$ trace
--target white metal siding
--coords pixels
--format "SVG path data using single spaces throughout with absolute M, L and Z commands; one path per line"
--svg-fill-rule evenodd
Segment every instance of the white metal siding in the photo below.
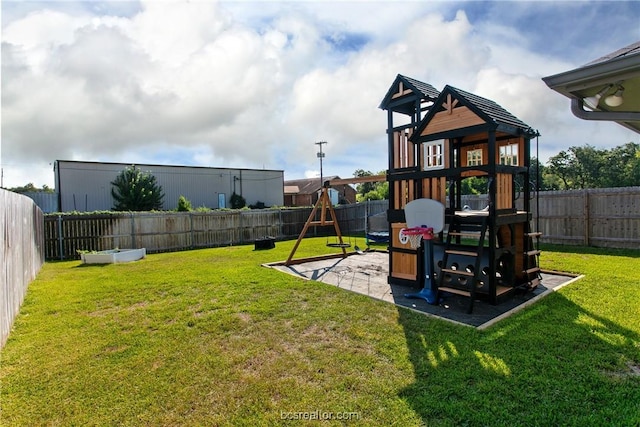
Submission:
M 45 213 L 51 213 L 59 211 L 58 206 L 58 193 L 38 192 L 24 192 L 23 195 L 28 197 L 32 199 L 41 210 Z
M 165 195 L 163 209 L 168 210 L 176 209 L 180 195 L 187 198 L 194 208 L 201 207 L 218 208 L 219 194 L 224 194 L 227 204 L 234 190 L 243 196 L 249 205 L 262 202 L 267 206 L 284 205 L 283 184 L 283 171 L 273 170 L 263 170 L 154 165 L 136 164 L 142 171 L 149 172 L 155 176 Z M 113 206 L 113 200 L 111 196 L 111 183 L 123 169 L 131 164 L 66 161 L 57 161 L 56 183 L 61 202 L 60 210 L 64 212 L 73 211 L 88 211 L 111 210 Z

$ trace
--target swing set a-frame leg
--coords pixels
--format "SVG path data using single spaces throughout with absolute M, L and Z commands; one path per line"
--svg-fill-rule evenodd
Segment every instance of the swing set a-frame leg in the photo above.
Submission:
M 333 225 L 340 243 L 343 255 L 344 258 L 348 255 L 344 246 L 343 238 L 341 232 L 331 201 L 328 194 L 328 187 L 323 187 L 320 196 L 306 222 L 285 264 L 286 266 L 290 265 L 294 255 L 298 248 L 301 241 L 307 233 L 308 229 L 311 225 L 325 226 L 329 225 Z M 319 207 L 321 210 L 321 217 L 320 221 L 315 221 L 315 216 Z M 327 220 L 326 213 L 327 209 L 329 211 L 331 220 Z

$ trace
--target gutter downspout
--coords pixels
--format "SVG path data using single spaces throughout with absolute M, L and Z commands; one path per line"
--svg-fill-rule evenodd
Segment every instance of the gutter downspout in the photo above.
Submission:
M 573 98 L 571 101 L 571 110 L 575 117 L 586 120 L 613 121 L 627 122 L 630 121 L 640 121 L 640 112 L 629 112 L 607 111 L 588 111 L 584 109 L 584 104 L 582 100 Z

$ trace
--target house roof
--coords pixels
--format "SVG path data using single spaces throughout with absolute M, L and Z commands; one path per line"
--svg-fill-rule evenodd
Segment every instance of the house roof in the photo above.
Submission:
M 312 194 L 317 192 L 322 188 L 322 184 L 319 177 L 315 178 L 310 178 L 294 180 L 290 180 L 284 181 L 285 193 L 287 187 L 297 187 L 298 189 L 297 194 Z M 326 176 L 321 179 L 324 181 L 340 178 L 337 176 Z M 293 194 L 295 193 L 288 193 L 289 194 Z
M 585 120 L 604 120 L 613 121 L 636 132 L 640 133 L 640 40 L 601 57 L 575 69 L 542 78 L 548 87 L 572 100 L 571 101 L 571 110 L 574 115 Z M 618 88 L 619 83 L 624 89 L 623 96 L 624 102 L 619 106 L 609 106 L 604 101 L 607 96 L 613 94 Z M 597 109 L 592 111 L 585 110 L 584 98 L 590 97 L 607 88 L 609 88 L 602 96 Z
M 532 135 L 537 134 L 531 127 L 499 105 L 493 101 L 455 87 L 447 85 L 443 89 L 438 98 L 423 119 L 412 137 L 412 141 L 425 141 L 452 137 L 460 134 L 460 130 L 466 128 L 472 128 L 474 133 L 491 129 L 515 135 L 525 133 Z M 466 107 L 470 113 L 466 118 L 475 117 L 471 120 L 449 121 L 448 127 L 442 128 L 427 136 L 422 135 L 429 124 L 443 113 L 459 107 Z
M 284 188 L 284 194 L 299 194 L 300 192 L 300 190 L 298 186 L 294 185 L 285 185 Z
M 422 100 L 433 101 L 438 97 L 439 91 L 429 84 L 417 80 L 400 74 L 399 73 L 381 102 L 379 108 L 386 110 L 390 109 L 410 115 L 415 111 L 415 104 L 416 100 Z
M 592 65 L 605 62 L 610 61 L 617 58 L 621 58 L 640 53 L 640 40 L 628 46 L 624 47 L 590 62 L 584 66 Z

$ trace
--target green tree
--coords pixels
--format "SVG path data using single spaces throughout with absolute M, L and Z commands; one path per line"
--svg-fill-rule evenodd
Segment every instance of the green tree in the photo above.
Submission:
M 574 184 L 577 174 L 576 159 L 572 157 L 570 153 L 563 150 L 555 156 L 551 157 L 549 160 L 549 171 L 561 180 L 563 189 L 570 189 L 575 188 Z
M 367 200 L 381 200 L 388 199 L 389 195 L 389 183 L 386 181 L 382 181 L 378 182 L 370 182 L 360 183 L 356 185 L 356 200 L 359 202 Z M 379 175 L 385 175 L 387 171 L 381 171 L 375 174 L 370 171 L 366 171 L 362 169 L 358 169 L 353 173 L 354 177 L 365 177 Z
M 158 210 L 162 208 L 164 195 L 162 187 L 157 184 L 156 179 L 150 172 L 144 172 L 133 165 L 124 169 L 111 183 L 112 185 L 111 194 L 114 200 L 114 205 L 113 209 L 117 211 L 141 211 Z
M 240 209 L 246 206 L 246 200 L 240 195 L 234 192 L 230 198 L 229 202 L 232 209 Z
M 376 188 L 377 193 L 380 195 L 380 200 L 385 200 L 389 198 L 389 184 L 388 180 L 383 182 L 377 183 Z M 382 174 L 384 173 L 379 173 Z
M 624 145 L 608 149 L 598 149 L 589 145 L 581 147 L 570 147 L 567 151 L 563 151 L 549 159 L 549 165 L 544 175 L 545 183 L 545 189 L 575 189 L 632 186 L 640 184 L 640 145 L 631 142 Z
M 604 165 L 601 176 L 601 187 L 618 187 L 640 185 L 640 145 L 630 142 L 624 145 L 619 146 L 605 152 L 603 156 L 604 158 Z
M 594 188 L 603 187 L 602 176 L 602 170 L 605 166 L 606 150 L 600 150 L 588 144 L 583 147 L 570 147 L 570 151 L 571 151 L 576 160 L 578 183 L 580 189 L 589 188 Z
M 628 172 L 630 184 L 631 186 L 640 185 L 640 146 L 636 145 L 636 150 L 635 157 L 630 163 L 628 167 Z
M 11 191 L 18 193 L 36 192 L 53 193 L 56 191 L 45 184 L 40 188 L 36 187 L 33 183 L 29 183 L 25 186 L 9 188 L 8 190 Z
M 461 195 L 472 195 L 487 194 L 488 190 L 487 185 L 488 185 L 488 181 L 486 177 L 479 177 L 474 176 L 463 179 L 461 182 Z
M 192 206 L 191 202 L 182 195 L 180 196 L 179 197 L 177 207 L 177 211 L 182 212 L 187 212 L 192 210 Z
M 364 195 L 360 195 L 362 196 L 357 200 L 360 202 L 370 200 L 382 200 L 381 196 L 380 195 L 377 191 L 373 190 Z
M 356 190 L 357 194 L 363 195 L 363 196 L 375 189 L 375 183 L 371 182 L 362 183 L 356 184 Z M 357 178 L 364 177 L 373 176 L 374 174 L 370 171 L 366 171 L 362 169 L 357 169 L 352 175 Z

